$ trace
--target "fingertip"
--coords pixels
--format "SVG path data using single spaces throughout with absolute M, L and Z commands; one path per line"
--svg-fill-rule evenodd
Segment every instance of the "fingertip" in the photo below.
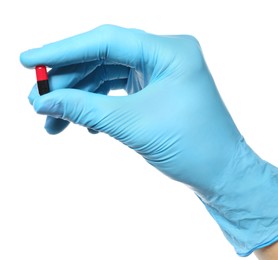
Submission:
M 59 102 L 55 99 L 58 97 L 56 97 L 54 92 L 51 92 L 44 95 L 40 96 L 38 96 L 33 102 L 33 107 L 37 114 L 48 115 L 55 118 L 61 118 L 63 114 L 63 110 L 61 102 Z
M 46 114 L 45 107 L 44 103 L 42 101 L 41 103 L 41 98 L 40 96 L 35 99 L 34 100 L 30 99 L 28 100 L 31 100 L 33 107 L 36 113 L 41 114 Z
M 38 97 L 39 97 L 38 89 L 37 88 L 37 84 L 35 84 L 32 89 L 30 93 L 29 94 L 28 99 L 30 104 L 33 105 L 34 100 Z
M 20 55 L 19 59 L 21 64 L 25 67 L 26 67 L 26 62 L 27 54 L 26 53 L 27 51 L 23 52 L 20 54 Z
M 49 128 L 46 126 L 44 127 L 47 133 L 51 135 L 56 135 L 60 133 L 60 131 L 56 131 L 55 129 Z
M 95 130 L 92 128 L 87 128 L 88 132 L 92 134 L 97 134 L 100 132 L 96 130 Z
M 69 124 L 69 122 L 65 120 L 57 118 L 49 117 L 49 115 L 46 119 L 45 125 L 44 127 L 48 134 L 55 135 L 61 133 Z
M 20 61 L 23 66 L 27 68 L 34 68 L 35 66 L 33 59 L 34 59 L 33 50 L 29 50 L 22 52 L 20 55 Z
M 22 65 L 27 68 L 32 69 L 36 67 L 34 66 L 40 65 L 44 65 L 48 66 L 48 62 L 49 56 L 46 52 L 44 47 L 38 47 L 40 48 L 36 48 L 30 49 L 21 53 L 19 58 Z

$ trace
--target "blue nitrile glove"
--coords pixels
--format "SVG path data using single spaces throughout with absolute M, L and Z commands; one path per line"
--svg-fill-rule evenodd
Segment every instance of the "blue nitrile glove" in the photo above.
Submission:
M 46 130 L 53 134 L 58 133 L 66 127 L 69 121 L 86 127 L 93 132 L 105 132 L 141 154 L 149 163 L 170 177 L 186 184 L 192 188 L 205 205 L 239 255 L 246 256 L 256 249 L 266 246 L 278 240 L 278 169 L 258 157 L 244 141 L 220 97 L 212 77 L 206 65 L 199 45 L 195 38 L 186 35 L 172 36 L 156 36 L 137 30 L 105 25 L 83 34 L 22 53 L 21 63 L 29 69 L 40 63 L 52 68 L 49 74 L 51 93 L 39 96 L 35 85 L 29 98 L 37 113 L 47 115 Z M 129 95 L 125 96 L 106 96 L 110 89 L 125 89 Z

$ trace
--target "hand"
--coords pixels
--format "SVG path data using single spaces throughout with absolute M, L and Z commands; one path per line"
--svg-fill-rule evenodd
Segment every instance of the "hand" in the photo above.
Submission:
M 258 226 L 255 217 L 262 218 L 261 214 L 253 207 L 257 206 L 256 196 L 252 195 L 254 189 L 259 188 L 263 171 L 274 171 L 274 167 L 262 162 L 246 144 L 240 134 L 220 97 L 203 57 L 199 44 L 194 37 L 185 35 L 175 36 L 162 36 L 152 35 L 139 30 L 122 28 L 114 26 L 106 25 L 80 35 L 25 52 L 21 56 L 21 61 L 24 66 L 29 67 L 42 64 L 52 68 L 49 74 L 51 93 L 39 97 L 35 85 L 29 97 L 30 101 L 37 113 L 48 115 L 45 129 L 50 133 L 59 133 L 71 122 L 84 126 L 92 132 L 105 132 L 141 154 L 149 163 L 170 177 L 186 184 L 193 189 L 219 224 L 228 239 L 234 246 L 240 255 L 248 255 L 259 245 L 269 242 L 273 237 L 267 234 L 254 236 L 254 228 Z M 108 96 L 109 91 L 114 89 L 125 89 L 128 96 Z M 251 172 L 254 162 L 258 162 L 255 173 Z M 269 219 L 278 214 L 276 209 Z M 260 202 L 268 199 L 268 193 Z M 267 189 L 274 190 L 271 185 Z
M 144 156 L 146 160 L 163 172 L 175 179 L 189 183 L 195 187 L 207 189 L 208 185 L 208 177 L 211 181 L 214 174 L 220 172 L 227 163 L 234 151 L 237 143 L 241 137 L 219 96 L 214 83 L 204 61 L 198 42 L 192 36 L 157 36 L 148 34 L 138 30 L 130 30 L 112 26 L 103 26 L 87 33 L 39 48 L 28 51 L 21 55 L 21 61 L 27 67 L 33 67 L 38 64 L 43 64 L 53 68 L 49 74 L 50 85 L 52 89 L 52 93 L 39 97 L 36 86 L 32 90 L 29 98 L 35 109 L 39 113 L 51 116 L 47 119 L 46 130 L 51 133 L 58 133 L 70 121 L 84 126 L 94 132 L 99 131 L 109 134 Z M 121 97 L 106 96 L 110 89 L 124 88 L 129 95 Z M 62 118 L 65 122 L 58 121 L 52 118 Z

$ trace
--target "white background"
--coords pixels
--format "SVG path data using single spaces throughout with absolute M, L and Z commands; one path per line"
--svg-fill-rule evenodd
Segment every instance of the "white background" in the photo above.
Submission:
M 278 125 L 277 121 L 278 101 L 278 79 L 277 75 L 278 45 L 277 29 L 278 19 L 277 1 L 212 0 L 166 1 L 104 1 L 61 1 L 55 0 L 45 1 L 1 1 L 0 8 L 0 60 L 1 71 L 0 102 L 1 123 L 0 158 L 0 260 L 37 259 L 66 260 L 77 259 L 153 259 L 167 260 L 192 259 L 236 260 L 240 259 L 226 240 L 218 227 L 195 196 L 182 184 L 172 181 L 147 164 L 139 155 L 104 134 L 92 135 L 79 126 L 73 125 L 57 136 L 48 135 L 43 128 L 45 117 L 35 114 L 26 97 L 35 81 L 34 71 L 23 68 L 19 62 L 19 55 L 22 51 L 86 31 L 105 23 L 138 28 L 157 34 L 193 34 L 200 42 L 206 59 L 221 94 L 238 127 L 252 148 L 263 158 L 278 166 Z M 256 259 L 252 255 L 247 259 Z

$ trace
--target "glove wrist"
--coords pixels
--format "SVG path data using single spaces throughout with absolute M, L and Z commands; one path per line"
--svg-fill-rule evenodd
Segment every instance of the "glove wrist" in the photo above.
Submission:
M 215 186 L 215 191 L 211 194 L 200 194 L 196 193 L 204 204 L 211 215 L 216 221 L 222 230 L 227 239 L 234 247 L 239 256 L 247 256 L 257 249 L 271 244 L 278 240 L 278 206 L 277 208 L 278 196 L 277 188 L 278 180 L 278 169 L 274 166 L 260 158 L 246 143 L 243 138 L 241 139 L 234 155 L 222 173 L 220 178 Z

